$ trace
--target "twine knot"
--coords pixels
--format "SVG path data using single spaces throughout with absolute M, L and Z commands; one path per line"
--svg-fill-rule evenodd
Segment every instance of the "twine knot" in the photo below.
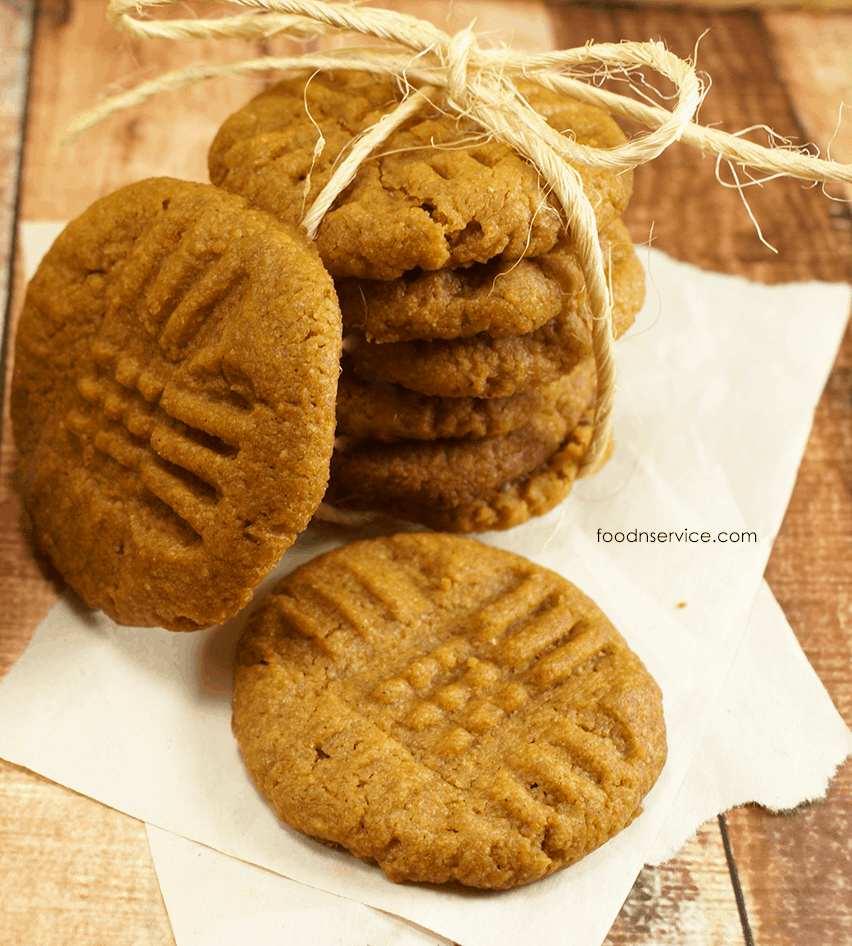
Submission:
M 469 72 L 471 54 L 480 51 L 471 25 L 453 35 L 446 46 L 445 59 L 447 81 L 447 104 L 461 114 L 468 110 L 470 97 L 477 95 L 472 87 Z M 480 85 L 477 74 L 476 87 Z

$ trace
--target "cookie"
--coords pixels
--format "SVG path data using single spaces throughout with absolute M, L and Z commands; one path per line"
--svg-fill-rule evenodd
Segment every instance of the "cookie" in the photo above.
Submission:
M 343 489 L 333 475 L 324 501 L 317 514 L 319 520 L 336 521 L 346 525 L 350 513 L 378 513 L 441 531 L 460 533 L 478 533 L 508 530 L 549 512 L 570 494 L 592 437 L 594 413 L 592 407 L 582 414 L 577 424 L 558 448 L 537 467 L 517 477 L 463 498 L 453 505 L 442 505 L 398 497 L 394 501 L 363 489 Z M 611 441 L 602 460 L 601 466 L 611 458 L 612 446 Z
M 580 293 L 584 284 L 579 266 L 559 268 L 558 275 L 567 275 L 568 279 L 553 278 L 547 268 L 535 258 L 508 262 L 499 260 L 463 268 L 444 268 L 432 272 L 414 271 L 390 281 L 351 279 L 336 280 L 345 331 L 359 331 L 370 342 L 383 343 L 421 339 L 450 339 L 483 333 L 496 338 L 529 333 L 560 314 L 566 296 Z
M 451 116 L 436 92 L 436 101 L 402 124 L 358 170 L 355 178 L 326 214 L 315 237 L 321 257 L 332 275 L 389 280 L 415 269 L 430 270 L 539 255 L 554 246 L 562 228 L 561 216 L 531 164 L 469 121 Z M 209 180 L 289 222 L 299 222 L 356 138 L 395 108 L 402 98 L 397 81 L 344 70 L 288 79 L 269 88 L 224 122 L 209 150 Z M 606 148 L 622 144 L 626 138 L 611 117 L 601 110 L 531 87 L 524 91 L 553 127 L 583 144 Z M 602 229 L 625 210 L 632 188 L 632 175 L 577 166 Z
M 661 692 L 641 662 L 597 606 L 564 578 L 515 554 L 454 535 L 409 533 L 355 542 L 314 559 L 288 575 L 251 616 L 238 646 L 233 699 L 233 728 L 249 773 L 280 819 L 300 831 L 378 864 L 392 881 L 455 882 L 477 888 L 502 889 L 529 883 L 575 862 L 619 832 L 640 813 L 642 800 L 657 779 L 667 757 Z
M 468 501 L 448 508 L 398 503 L 390 511 L 397 518 L 438 530 L 456 533 L 479 533 L 508 530 L 549 512 L 568 497 L 578 476 L 583 459 L 590 443 L 593 429 L 593 413 L 590 409 L 583 416 L 568 438 L 553 455 L 537 468 L 529 473 L 503 485 L 498 489 L 483 493 Z M 612 448 L 611 442 L 600 465 L 610 460 Z
M 381 444 L 371 440 L 349 443 L 342 449 L 335 449 L 326 499 L 329 503 L 376 509 L 391 508 L 398 502 L 442 508 L 457 506 L 501 489 L 540 466 L 556 451 L 575 427 L 594 396 L 595 374 L 594 364 L 588 361 L 570 376 L 556 400 L 531 418 L 527 423 L 509 433 L 472 441 L 447 439 L 424 442 L 412 440 Z
M 398 384 L 426 395 L 448 397 L 505 397 L 548 383 L 570 371 L 578 362 L 591 354 L 590 314 L 584 291 L 565 296 L 560 313 L 532 332 L 523 335 L 495 338 L 485 333 L 465 338 L 373 343 L 353 332 L 353 356 L 360 372 L 371 372 L 384 381 Z M 613 306 L 613 325 L 616 339 L 626 331 L 641 307 L 645 293 L 644 272 L 623 225 L 619 222 L 610 229 L 607 239 Z M 550 257 L 548 265 L 569 270 L 577 264 L 573 252 Z M 567 273 L 559 278 L 570 279 Z
M 38 544 L 88 605 L 102 609 L 119 623 L 191 630 L 218 623 L 237 612 L 313 515 L 325 491 L 333 443 L 335 399 L 341 344 L 341 320 L 332 281 L 306 239 L 267 214 L 246 208 L 245 200 L 208 185 L 156 178 L 134 184 L 100 200 L 66 228 L 49 251 L 29 286 L 18 332 L 11 402 L 18 453 L 18 486 Z
M 359 438 L 391 442 L 406 439 L 428 441 L 447 438 L 475 440 L 508 433 L 517 429 L 558 398 L 563 388 L 570 383 L 570 374 L 538 389 L 529 390 L 504 398 L 444 398 L 427 396 L 398 385 L 359 375 L 344 354 L 337 396 L 337 433 Z M 588 359 L 573 370 L 580 370 L 592 361 Z

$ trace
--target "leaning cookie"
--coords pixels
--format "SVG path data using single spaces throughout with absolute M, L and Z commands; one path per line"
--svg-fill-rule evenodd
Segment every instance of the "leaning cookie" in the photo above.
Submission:
M 11 402 L 18 457 L 17 483 L 38 544 L 83 599 L 121 623 L 191 630 L 218 623 L 237 612 L 313 515 L 325 491 L 333 443 L 335 399 L 341 344 L 341 320 L 333 285 L 312 245 L 267 214 L 248 209 L 244 200 L 208 185 L 156 178 L 132 185 L 99 201 L 65 229 L 46 256 L 29 286 L 18 332 Z
M 505 889 L 535 881 L 573 863 L 609 840 L 640 814 L 642 801 L 664 767 L 666 742 L 661 692 L 649 673 L 597 606 L 564 578 L 517 555 L 457 535 L 410 533 L 353 543 L 314 559 L 288 575 L 252 615 L 237 648 L 232 725 L 249 773 L 280 819 L 298 830 L 379 865 L 393 882 L 456 882 L 476 888 Z
M 559 314 L 531 332 L 522 335 L 494 337 L 486 333 L 450 339 L 400 341 L 381 344 L 370 342 L 357 333 L 352 332 L 353 358 L 359 371 L 372 373 L 381 379 L 431 396 L 452 397 L 506 397 L 546 384 L 567 373 L 591 353 L 591 314 L 584 291 L 564 294 Z M 606 242 L 611 290 L 614 335 L 617 339 L 628 329 L 643 304 L 645 292 L 644 272 L 623 225 L 619 222 L 610 229 Z M 567 284 L 577 263 L 572 250 L 536 262 L 562 274 L 557 278 Z
M 316 237 L 321 258 L 332 275 L 388 280 L 415 269 L 433 270 L 495 259 L 514 260 L 548 251 L 556 242 L 564 222 L 531 164 L 468 120 L 453 117 L 444 106 L 442 92 L 434 91 L 420 112 L 409 118 L 361 165 L 354 179 L 325 215 Z M 397 107 L 403 97 L 398 82 L 343 70 L 288 79 L 266 90 L 225 121 L 211 146 L 208 161 L 211 182 L 247 197 L 252 204 L 294 224 L 299 222 L 356 138 Z M 626 138 L 611 117 L 601 110 L 525 84 L 524 93 L 555 129 L 583 144 L 604 148 L 619 146 Z M 602 229 L 625 210 L 632 190 L 632 175 L 576 166 Z

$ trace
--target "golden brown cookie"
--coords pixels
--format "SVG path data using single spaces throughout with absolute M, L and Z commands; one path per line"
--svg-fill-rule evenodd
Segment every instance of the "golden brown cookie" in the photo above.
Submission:
M 582 461 L 591 440 L 593 428 L 593 412 L 589 410 L 556 452 L 537 468 L 529 473 L 503 485 L 500 489 L 485 492 L 466 502 L 447 508 L 409 504 L 397 504 L 389 511 L 397 518 L 446 532 L 477 533 L 506 530 L 521 525 L 532 518 L 544 515 L 568 497 L 578 476 Z M 602 462 L 610 460 L 612 447 L 611 442 Z
M 37 541 L 72 587 L 92 606 L 101 608 L 120 623 L 190 630 L 218 623 L 237 612 L 312 516 L 325 491 L 334 433 L 334 411 L 342 326 L 332 282 L 305 238 L 265 213 L 247 209 L 244 200 L 208 185 L 156 178 L 132 185 L 97 202 L 60 234 L 29 286 L 18 332 L 11 402 L 18 453 L 18 484 Z
M 568 497 L 576 480 L 593 432 L 594 412 L 592 407 L 582 414 L 577 424 L 556 450 L 534 469 L 490 487 L 462 497 L 453 505 L 441 505 L 400 496 L 393 499 L 362 488 L 345 489 L 333 475 L 323 504 L 318 512 L 318 518 L 347 524 L 350 512 L 381 514 L 446 532 L 477 533 L 506 530 L 522 524 L 535 517 L 544 515 Z M 612 446 L 610 442 L 600 466 L 611 458 Z
M 526 335 L 497 338 L 484 334 L 463 338 L 372 343 L 353 333 L 353 357 L 361 373 L 371 372 L 381 379 L 432 396 L 455 397 L 505 397 L 545 384 L 566 373 L 591 353 L 590 311 L 584 291 L 565 296 L 560 314 Z M 623 225 L 619 222 L 610 229 L 606 243 L 609 250 L 614 332 L 617 339 L 631 325 L 644 300 L 644 272 Z M 566 270 L 559 278 L 567 284 L 577 260 L 573 252 L 551 255 L 545 266 Z
M 382 343 L 421 339 L 450 339 L 483 333 L 494 338 L 526 334 L 559 315 L 563 309 L 566 296 L 580 293 L 584 284 L 579 266 L 561 266 L 553 279 L 547 267 L 540 264 L 540 257 L 507 262 L 498 260 L 463 268 L 444 268 L 431 272 L 413 271 L 393 280 L 340 279 L 335 281 L 346 331 L 359 331 L 371 342 Z M 556 254 L 561 244 L 550 253 Z
M 428 441 L 447 438 L 476 440 L 508 433 L 515 430 L 558 398 L 563 388 L 570 384 L 570 374 L 538 389 L 534 389 L 503 398 L 444 398 L 427 396 L 398 385 L 359 375 L 344 354 L 338 387 L 337 408 L 337 432 L 357 438 L 392 442 L 405 439 Z M 581 370 L 586 363 L 582 362 L 574 370 Z
M 456 882 L 479 888 L 503 889 L 532 882 L 576 861 L 615 835 L 640 813 L 642 800 L 658 777 L 667 755 L 661 693 L 645 667 L 594 603 L 562 577 L 519 556 L 470 539 L 442 534 L 409 533 L 356 542 L 316 558 L 287 576 L 252 615 L 238 646 L 233 703 L 233 728 L 249 772 L 279 818 L 300 831 L 377 863 L 392 881 Z
M 397 504 L 446 508 L 473 501 L 482 495 L 496 492 L 540 466 L 556 451 L 575 427 L 594 396 L 595 370 L 592 361 L 588 360 L 568 377 L 555 401 L 530 418 L 528 422 L 508 433 L 472 441 L 448 439 L 429 441 L 404 440 L 393 443 L 382 443 L 371 440 L 346 443 L 343 449 L 335 448 L 326 500 L 332 504 L 377 509 L 393 508 Z
M 563 224 L 531 164 L 469 122 L 451 117 L 438 102 L 406 121 L 363 166 L 324 218 L 316 237 L 321 258 L 332 275 L 388 280 L 414 269 L 433 270 L 494 259 L 513 260 L 546 252 L 554 245 Z M 397 81 L 342 70 L 286 80 L 268 89 L 224 122 L 211 147 L 208 162 L 211 182 L 247 197 L 253 204 L 289 222 L 299 222 L 355 138 L 392 110 L 402 98 Z M 609 149 L 626 140 L 615 122 L 601 110 L 539 90 L 525 90 L 552 126 L 581 143 Z M 632 189 L 632 176 L 577 166 L 602 229 L 624 211 Z

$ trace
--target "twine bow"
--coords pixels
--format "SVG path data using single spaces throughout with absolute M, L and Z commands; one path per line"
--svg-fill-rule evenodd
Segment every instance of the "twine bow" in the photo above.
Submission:
M 116 28 L 138 39 L 237 38 L 254 41 L 280 36 L 303 40 L 341 33 L 353 33 L 385 41 L 392 46 L 342 49 L 291 57 L 268 56 L 229 64 L 196 66 L 168 74 L 110 98 L 77 119 L 67 132 L 72 141 L 113 112 L 139 103 L 160 92 L 185 87 L 209 78 L 279 70 L 356 70 L 397 78 L 403 93 L 399 105 L 357 139 L 301 222 L 308 235 L 314 237 L 323 217 L 366 159 L 409 117 L 434 98 L 448 113 L 474 120 L 483 130 L 529 160 L 558 202 L 575 243 L 586 284 L 598 388 L 594 432 L 578 473 L 581 477 L 595 471 L 603 461 L 609 440 L 616 379 L 611 301 L 593 210 L 574 165 L 580 164 L 620 172 L 654 159 L 678 139 L 727 161 L 770 175 L 784 175 L 810 181 L 852 183 L 852 166 L 822 160 L 802 151 L 763 147 L 733 135 L 698 125 L 692 121 L 705 90 L 692 65 L 670 53 L 661 43 L 587 44 L 578 48 L 525 56 L 506 48 L 481 49 L 471 26 L 453 35 L 414 17 L 385 10 L 320 0 L 220 0 L 250 11 L 222 18 L 160 21 L 143 18 L 142 7 L 168 6 L 180 0 L 111 0 L 106 16 Z M 605 149 L 584 146 L 555 131 L 525 100 L 516 82 L 520 79 L 641 123 L 649 131 L 616 147 Z M 670 110 L 600 88 L 594 80 L 614 72 L 626 74 L 648 67 L 669 79 L 675 87 L 674 105 Z

